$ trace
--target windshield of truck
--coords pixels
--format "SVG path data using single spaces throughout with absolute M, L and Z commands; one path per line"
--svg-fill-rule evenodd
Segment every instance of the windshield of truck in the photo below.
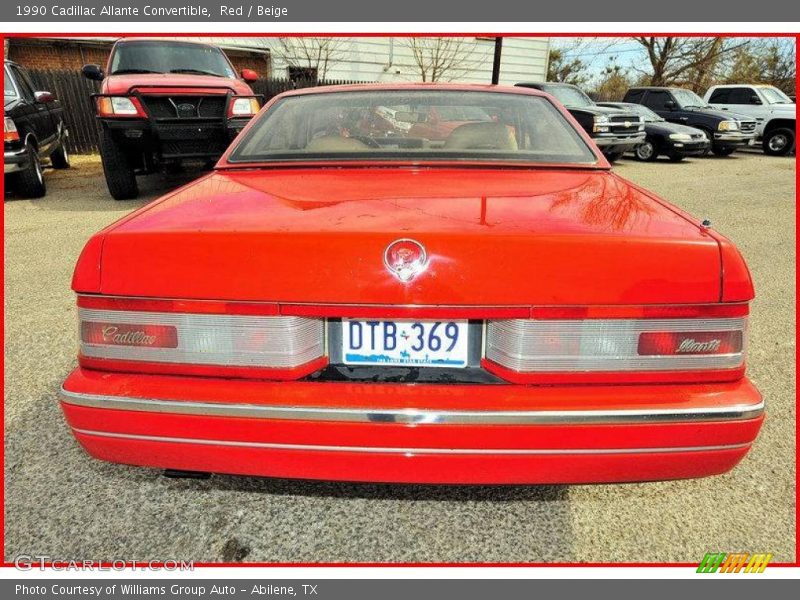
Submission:
M 571 86 L 566 86 L 554 85 L 552 86 L 544 86 L 543 91 L 556 97 L 564 106 L 573 107 L 578 107 L 593 106 L 594 102 L 583 92 L 579 89 Z
M 704 108 L 708 106 L 705 101 L 692 91 L 683 89 L 673 89 L 672 92 L 678 104 L 683 108 Z
M 258 117 L 228 157 L 231 163 L 291 160 L 401 160 L 406 161 L 455 160 L 563 163 L 587 164 L 596 162 L 597 158 L 582 137 L 547 97 L 523 94 L 459 90 L 376 89 L 368 91 L 342 91 L 289 95 L 279 100 Z
M 771 87 L 764 87 L 760 89 L 762 95 L 768 104 L 794 104 L 787 95 L 777 88 Z
M 235 72 L 220 49 L 212 46 L 180 42 L 150 41 L 117 43 L 111 61 L 110 74 L 141 73 L 175 73 L 207 75 L 231 78 L 235 78 Z

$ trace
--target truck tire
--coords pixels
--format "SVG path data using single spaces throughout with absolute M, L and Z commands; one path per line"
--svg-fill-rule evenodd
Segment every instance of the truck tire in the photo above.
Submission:
M 124 200 L 136 198 L 139 193 L 134 170 L 124 152 L 109 134 L 102 132 L 100 146 L 102 163 L 107 186 L 110 194 L 116 200 Z
M 28 156 L 28 167 L 24 170 L 16 174 L 16 178 L 15 185 L 17 193 L 27 198 L 40 198 L 46 195 L 46 186 L 43 174 L 43 170 L 39 156 L 37 151 L 30 143 L 26 143 L 26 152 Z
M 779 127 L 771 130 L 766 133 L 763 138 L 762 146 L 765 154 L 773 156 L 783 156 L 789 153 L 794 146 L 795 142 L 795 133 L 792 129 Z
M 735 152 L 736 148 L 735 146 L 713 146 L 712 151 L 714 155 L 723 157 L 728 156 Z
M 66 169 L 70 168 L 70 160 L 68 151 L 66 147 L 66 140 L 62 140 L 62 141 L 58 148 L 50 155 L 51 166 L 56 169 Z

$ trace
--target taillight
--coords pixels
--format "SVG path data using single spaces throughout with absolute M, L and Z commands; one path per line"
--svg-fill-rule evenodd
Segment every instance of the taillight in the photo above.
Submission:
M 4 142 L 13 142 L 19 140 L 19 134 L 13 119 L 6 117 L 4 119 Z
M 177 328 L 173 326 L 147 324 L 89 321 L 81 321 L 81 343 L 97 346 L 130 346 L 152 348 L 178 348 Z
M 251 117 L 258 113 L 260 106 L 258 99 L 253 97 L 232 97 L 229 104 L 228 115 L 229 118 Z
M 112 370 L 175 374 L 234 376 L 285 379 L 300 377 L 317 369 L 325 363 L 325 332 L 324 319 L 284 316 L 266 316 L 246 314 L 203 314 L 195 312 L 158 312 L 141 310 L 112 310 L 80 307 L 80 362 L 85 367 Z M 136 305 L 136 301 L 125 301 L 129 308 Z M 149 307 L 149 301 L 143 301 L 143 306 Z
M 642 356 L 712 355 L 725 355 L 729 356 L 741 353 L 743 348 L 743 330 L 732 331 L 674 332 L 667 331 L 659 332 L 644 332 L 639 335 L 638 348 L 638 354 Z
M 724 380 L 739 378 L 743 372 L 746 346 L 747 316 L 724 318 L 550 319 L 518 319 L 494 320 L 487 323 L 485 356 L 487 368 L 512 381 L 522 382 L 677 381 L 693 381 Z
M 98 96 L 96 100 L 97 111 L 99 116 L 104 117 L 143 118 L 146 116 L 138 98 L 134 96 Z

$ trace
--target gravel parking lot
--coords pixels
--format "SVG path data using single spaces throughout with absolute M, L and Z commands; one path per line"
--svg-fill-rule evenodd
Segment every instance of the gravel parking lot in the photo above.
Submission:
M 57 404 L 56 389 L 75 364 L 76 336 L 74 298 L 69 288 L 73 265 L 86 239 L 97 230 L 195 175 L 191 173 L 144 180 L 143 198 L 134 202 L 115 202 L 108 197 L 97 157 L 76 157 L 73 170 L 47 173 L 48 197 L 34 201 L 5 198 L 5 560 L 23 554 L 75 559 L 193 559 L 198 561 L 317 562 L 416 562 L 665 561 L 698 562 L 707 551 L 773 552 L 775 561 L 793 561 L 795 542 L 795 159 L 773 158 L 754 153 L 740 153 L 730 157 L 650 164 L 621 161 L 615 170 L 701 217 L 709 217 L 716 228 L 737 242 L 753 270 L 758 296 L 751 319 L 750 374 L 768 400 L 768 419 L 754 449 L 737 469 L 726 475 L 698 480 L 638 484 L 587 486 L 473 487 L 359 485 L 217 476 L 205 481 L 165 479 L 157 471 L 101 463 L 86 456 L 68 431 Z

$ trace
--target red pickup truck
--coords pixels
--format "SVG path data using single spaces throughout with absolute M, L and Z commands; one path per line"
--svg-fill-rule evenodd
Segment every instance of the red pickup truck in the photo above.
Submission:
M 245 68 L 238 79 L 231 62 L 218 47 L 204 43 L 155 39 L 133 38 L 117 40 L 112 49 L 105 72 L 97 65 L 85 65 L 81 71 L 87 78 L 102 82 L 101 92 L 92 96 L 95 112 L 102 125 L 100 148 L 106 181 L 111 195 L 118 200 L 134 198 L 139 194 L 135 175 L 150 173 L 188 161 L 197 161 L 208 164 L 218 159 L 232 140 L 260 108 L 261 100 L 248 85 L 257 79 L 257 73 Z

